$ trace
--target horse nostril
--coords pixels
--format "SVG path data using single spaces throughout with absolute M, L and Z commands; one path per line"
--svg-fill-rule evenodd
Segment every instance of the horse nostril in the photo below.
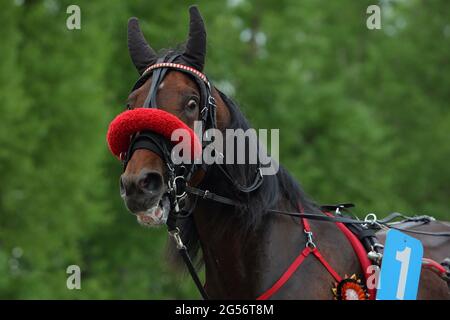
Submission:
M 148 191 L 155 192 L 159 191 L 162 188 L 163 182 L 162 176 L 158 173 L 153 172 L 149 172 L 149 173 L 144 174 L 142 178 L 139 180 L 138 185 L 140 188 Z

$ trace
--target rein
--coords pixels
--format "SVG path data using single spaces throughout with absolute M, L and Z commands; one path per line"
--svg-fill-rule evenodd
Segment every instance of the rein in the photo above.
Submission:
M 396 227 L 389 223 L 398 218 L 404 218 L 404 222 L 420 222 L 427 223 L 434 220 L 434 218 L 427 216 L 421 216 L 409 217 L 399 213 L 393 213 L 383 219 L 378 220 L 373 214 L 369 215 L 365 220 L 360 220 L 339 216 L 332 216 L 301 212 L 292 212 L 273 209 L 268 209 L 267 212 L 308 219 L 313 220 L 349 224 L 378 226 L 380 230 L 382 226 L 406 232 L 425 235 L 450 237 L 450 232 L 429 232 L 413 230 L 408 230 Z M 190 186 L 186 186 L 186 192 L 200 197 L 206 199 L 228 205 L 238 207 L 246 207 L 243 204 L 229 198 L 224 197 L 209 191 L 210 190 L 203 190 Z M 340 204 L 338 205 L 326 205 L 320 206 L 321 211 L 325 211 L 331 208 L 339 214 L 339 210 L 349 208 L 355 206 L 352 204 Z M 375 217 L 371 219 L 368 217 Z

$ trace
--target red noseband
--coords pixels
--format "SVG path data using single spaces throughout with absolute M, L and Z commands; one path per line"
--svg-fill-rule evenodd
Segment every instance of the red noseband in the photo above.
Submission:
M 186 144 L 186 147 L 190 147 L 191 153 L 195 159 L 201 156 L 202 149 L 200 141 L 192 129 L 174 115 L 162 110 L 154 108 L 137 108 L 132 110 L 128 110 L 120 114 L 110 123 L 107 135 L 107 140 L 109 148 L 113 155 L 120 159 L 122 154 L 128 151 L 130 142 L 130 138 L 134 133 L 142 131 L 151 131 L 159 134 L 171 141 L 172 132 L 177 129 L 185 129 L 189 137 L 185 142 L 182 136 L 178 141 L 172 141 L 174 145 L 179 143 Z

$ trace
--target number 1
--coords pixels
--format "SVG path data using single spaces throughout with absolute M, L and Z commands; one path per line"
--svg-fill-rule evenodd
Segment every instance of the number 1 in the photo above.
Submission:
M 410 247 L 404 247 L 406 248 L 402 251 L 397 251 L 396 254 L 396 260 L 400 262 L 401 264 L 399 280 L 397 289 L 397 293 L 396 295 L 397 299 L 403 300 L 404 298 L 406 283 L 410 259 L 411 249 Z

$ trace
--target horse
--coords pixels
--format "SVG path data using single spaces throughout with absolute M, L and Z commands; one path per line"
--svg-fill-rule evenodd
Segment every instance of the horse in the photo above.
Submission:
M 205 267 L 204 290 L 211 299 L 336 299 L 336 283 L 343 280 L 362 279 L 366 276 L 354 247 L 337 223 L 273 213 L 277 211 L 309 213 L 313 216 L 326 216 L 320 206 L 312 200 L 281 164 L 276 174 L 260 176 L 258 163 L 207 165 L 194 166 L 186 182 L 187 188 L 206 191 L 185 195 L 186 214 L 176 221 L 176 244 L 185 250 L 195 268 Z M 188 40 L 184 46 L 156 53 L 146 40 L 135 17 L 128 20 L 128 46 L 131 59 L 140 76 L 127 99 L 127 109 L 135 111 L 144 107 L 156 108 L 171 115 L 193 130 L 196 120 L 203 121 L 207 127 L 214 127 L 222 132 L 228 129 L 248 130 L 251 126 L 235 102 L 208 81 L 203 72 L 206 54 L 206 34 L 204 22 L 197 7 L 189 7 L 190 21 Z M 144 227 L 156 227 L 164 225 L 174 209 L 167 194 L 176 183 L 169 177 L 172 167 L 168 165 L 166 156 L 159 146 L 165 142 L 145 133 L 139 143 L 150 141 L 151 147 L 140 146 L 128 150 L 123 173 L 120 178 L 120 193 L 127 208 Z M 433 271 L 422 269 L 418 299 L 449 299 L 449 285 Z M 450 251 L 450 239 L 417 234 L 425 248 L 425 255 L 442 262 Z M 439 231 L 449 232 L 450 225 L 444 222 L 432 221 L 425 224 L 406 223 L 404 230 Z M 169 260 L 176 265 L 182 264 L 175 243 L 169 242 Z M 380 231 L 380 243 L 384 244 L 384 232 Z M 136 132 L 130 141 L 141 136 L 141 132 Z M 338 280 L 338 275 L 347 275 Z

